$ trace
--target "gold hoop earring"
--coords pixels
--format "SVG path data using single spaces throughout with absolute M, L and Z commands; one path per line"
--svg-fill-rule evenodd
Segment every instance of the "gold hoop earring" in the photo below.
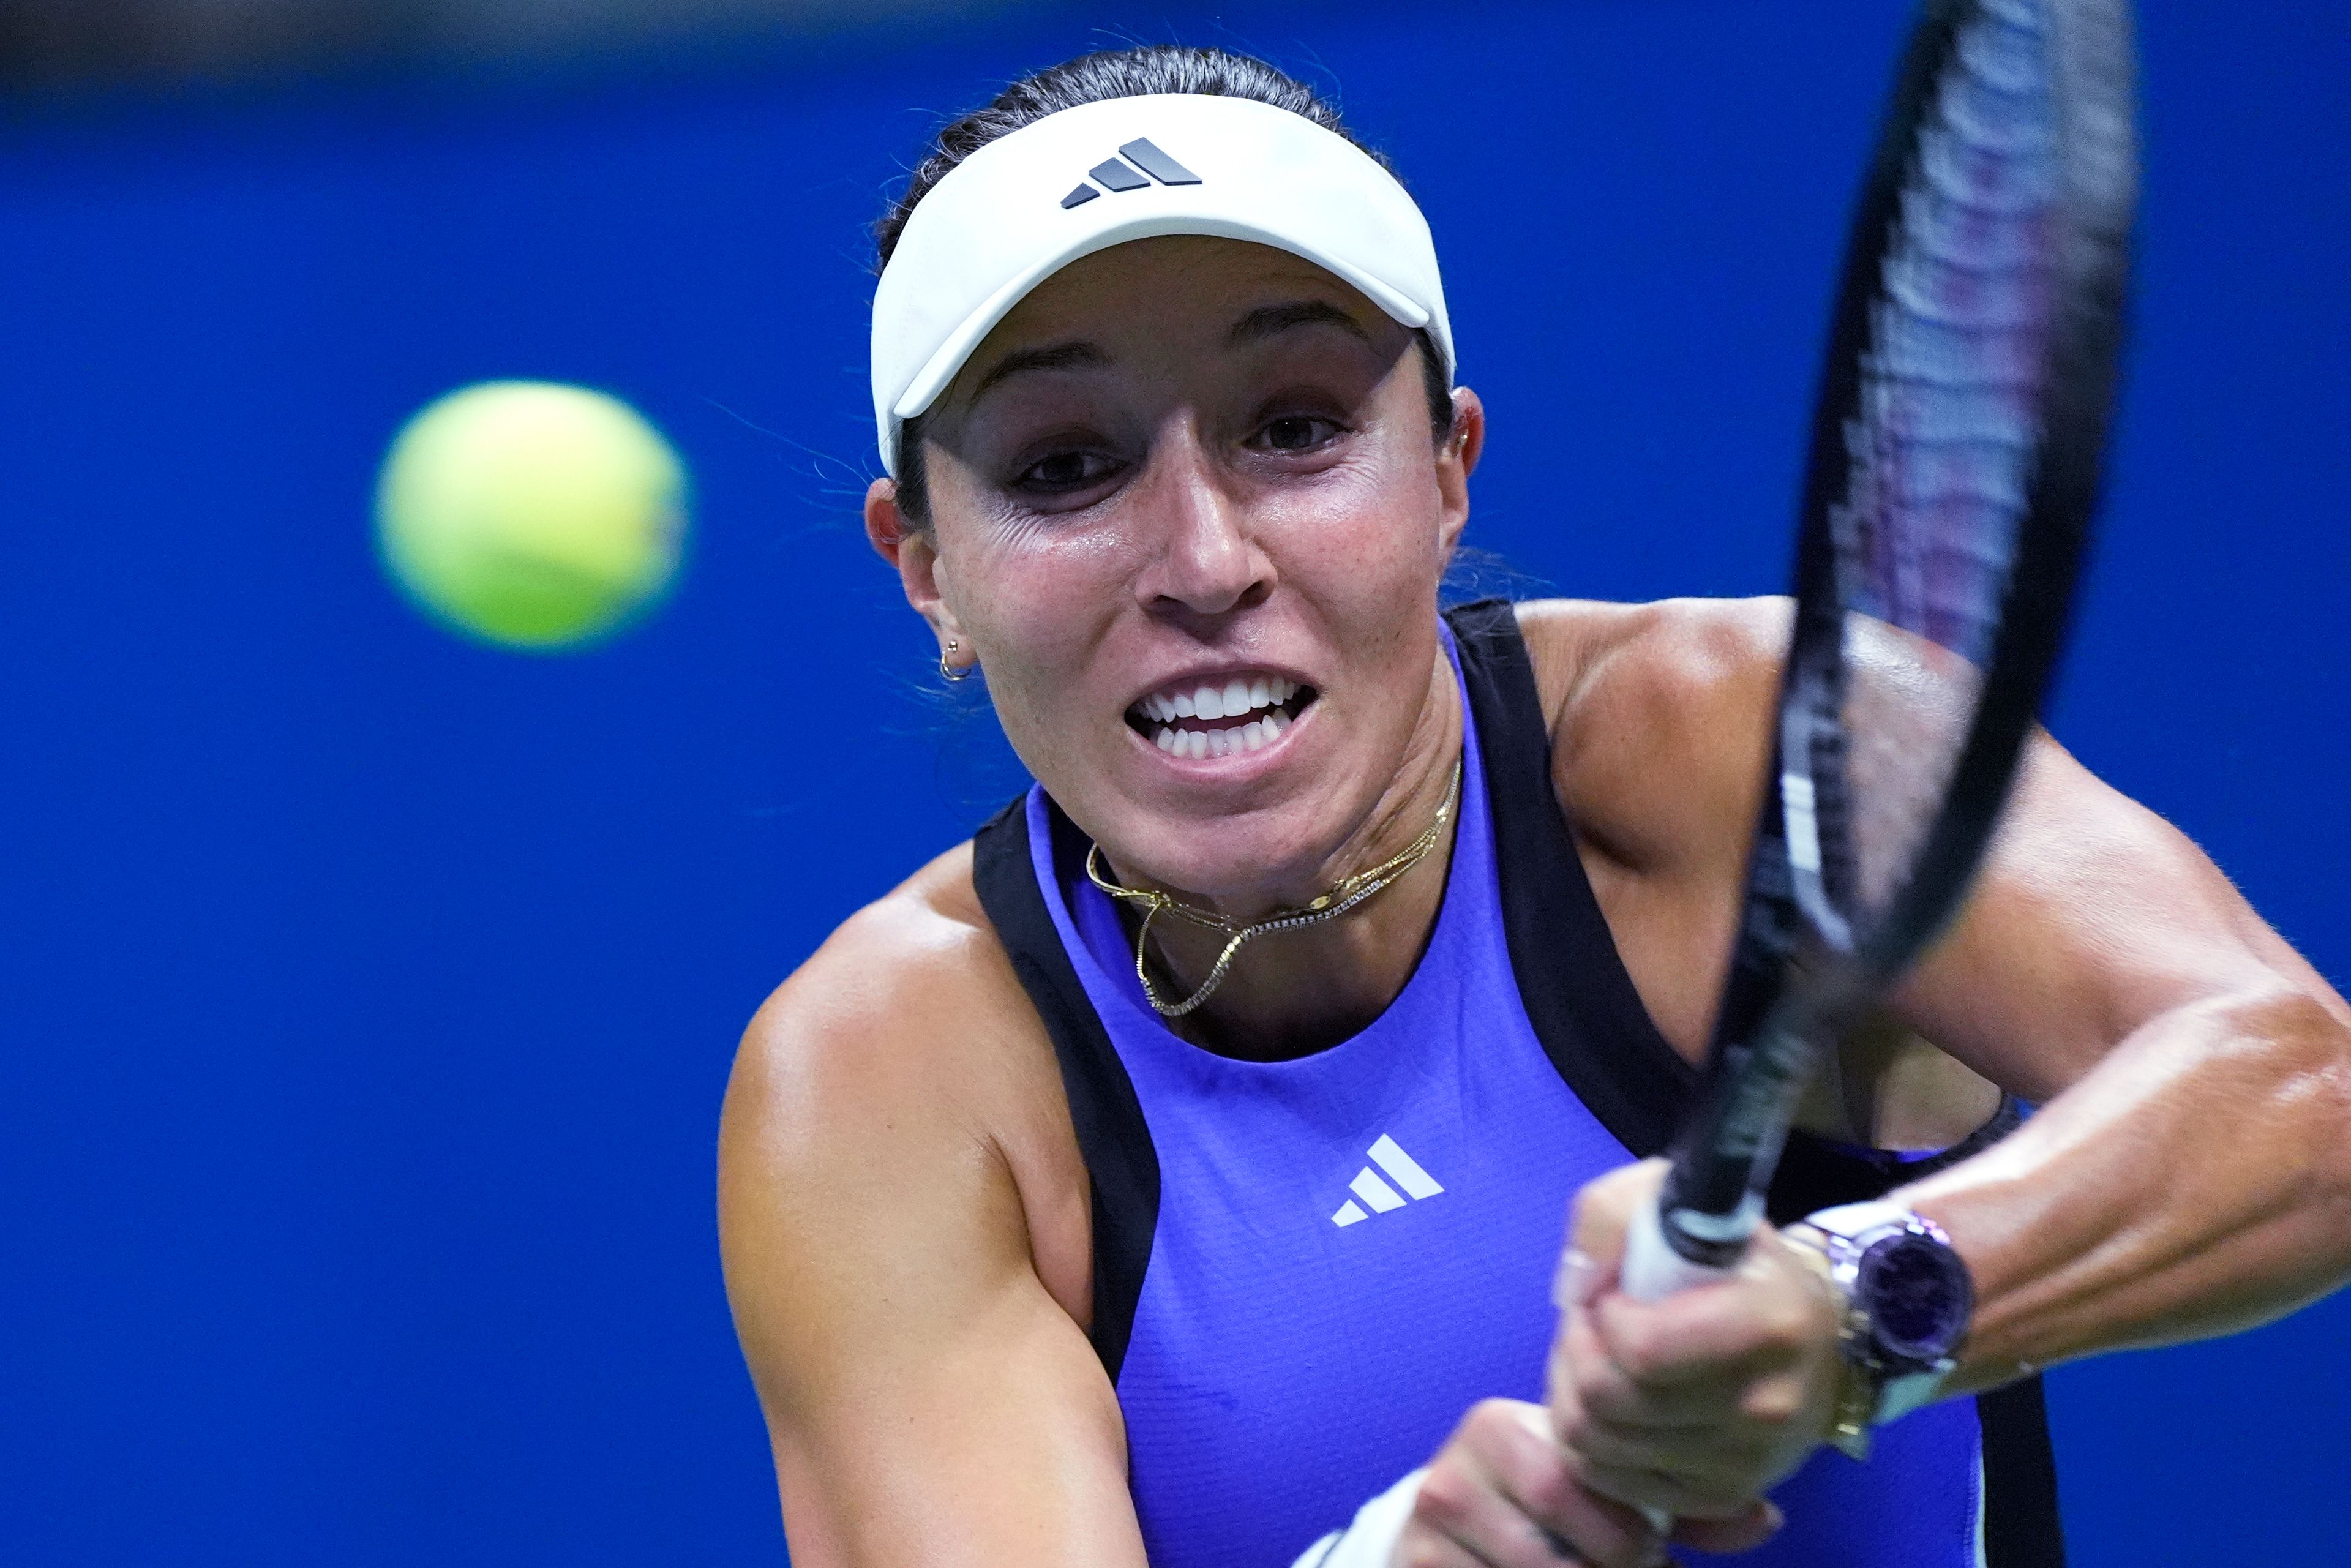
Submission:
M 950 663 L 949 656 L 960 649 L 960 642 L 951 638 L 946 643 L 939 660 L 939 668 L 942 678 L 950 683 L 959 682 L 969 678 L 974 672 L 975 664 L 956 665 Z

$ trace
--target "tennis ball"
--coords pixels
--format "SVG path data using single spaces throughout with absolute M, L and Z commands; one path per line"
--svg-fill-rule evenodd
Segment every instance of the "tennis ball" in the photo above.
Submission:
M 427 405 L 401 430 L 384 460 L 376 497 L 377 538 L 382 561 L 395 582 L 434 618 L 462 632 L 504 647 L 547 652 L 577 646 L 612 631 L 660 597 L 676 572 L 685 524 L 685 477 L 674 450 L 645 419 L 616 398 L 586 388 L 538 382 L 493 382 L 458 390 Z

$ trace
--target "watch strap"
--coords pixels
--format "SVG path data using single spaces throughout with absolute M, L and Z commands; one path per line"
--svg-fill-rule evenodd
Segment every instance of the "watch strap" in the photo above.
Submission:
M 1854 1459 L 1869 1456 L 1871 1428 L 1895 1420 L 1934 1401 L 1947 1380 L 1952 1364 L 1901 1372 L 1886 1369 L 1876 1360 L 1866 1311 L 1853 1299 L 1837 1260 L 1843 1249 L 1870 1233 L 1920 1224 L 1910 1209 L 1881 1200 L 1844 1205 L 1818 1212 L 1782 1232 L 1824 1281 L 1839 1311 L 1840 1381 L 1827 1440 Z
M 1827 1249 L 1827 1236 L 1808 1223 L 1788 1226 L 1782 1234 L 1822 1281 L 1837 1313 L 1839 1339 L 1835 1391 L 1826 1441 L 1853 1459 L 1866 1460 L 1871 1449 L 1871 1433 L 1879 1402 L 1879 1392 L 1854 1340 L 1859 1325 L 1851 1303 L 1837 1279 Z

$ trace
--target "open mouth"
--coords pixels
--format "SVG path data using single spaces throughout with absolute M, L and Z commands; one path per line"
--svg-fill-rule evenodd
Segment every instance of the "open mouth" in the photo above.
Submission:
M 1249 672 L 1211 681 L 1174 686 L 1148 695 L 1128 709 L 1125 722 L 1140 735 L 1171 756 L 1196 758 L 1217 758 L 1257 751 L 1277 739 L 1319 695 L 1314 689 L 1263 672 Z

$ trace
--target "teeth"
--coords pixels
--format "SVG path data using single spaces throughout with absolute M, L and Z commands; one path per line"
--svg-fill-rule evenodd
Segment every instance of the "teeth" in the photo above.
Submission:
M 1190 689 L 1150 694 L 1136 704 L 1136 711 L 1147 718 L 1165 725 L 1180 718 L 1213 719 L 1239 716 L 1287 704 L 1302 689 L 1298 684 L 1278 676 L 1261 674 L 1249 677 L 1233 677 L 1222 685 L 1203 685 Z
M 1236 757 L 1257 751 L 1280 737 L 1295 721 L 1282 707 L 1303 689 L 1300 685 L 1276 675 L 1229 678 L 1223 685 L 1203 685 L 1190 690 L 1154 693 L 1138 701 L 1134 711 L 1156 727 L 1152 733 L 1153 745 L 1172 757 L 1195 758 Z M 1191 718 L 1208 720 L 1252 716 L 1250 722 L 1223 729 L 1198 730 L 1184 727 L 1180 721 Z
M 1277 710 L 1233 729 L 1195 730 L 1168 726 L 1158 727 L 1152 741 L 1159 750 L 1179 758 L 1221 758 L 1256 752 L 1278 738 L 1295 722 L 1286 714 Z

